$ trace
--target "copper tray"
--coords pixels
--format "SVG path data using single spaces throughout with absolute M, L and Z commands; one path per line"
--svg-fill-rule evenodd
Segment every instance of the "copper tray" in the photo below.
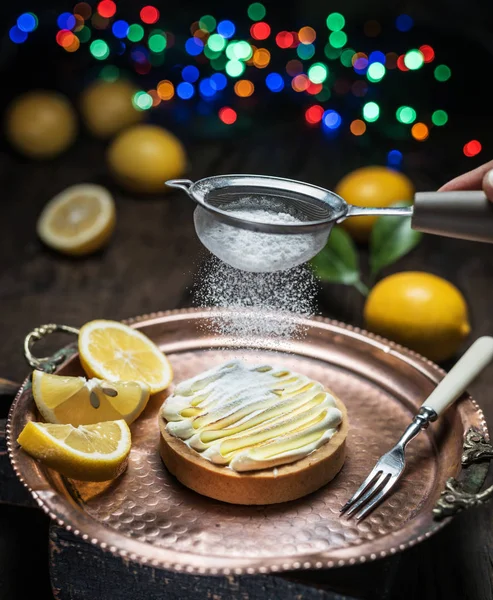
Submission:
M 95 545 L 134 561 L 174 570 L 212 574 L 281 572 L 296 569 L 327 568 L 362 563 L 395 553 L 428 538 L 451 518 L 436 519 L 432 511 L 439 501 L 454 500 L 450 492 L 443 492 L 448 478 L 459 475 L 465 433 L 488 440 L 484 417 L 474 400 L 467 395 L 409 446 L 409 465 L 396 492 L 361 524 L 339 516 L 339 511 L 383 452 L 390 448 L 444 373 L 433 363 L 401 347 L 357 329 L 324 319 L 299 320 L 306 329 L 305 338 L 288 344 L 281 341 L 276 353 L 268 349 L 268 340 L 259 339 L 235 350 L 238 341 L 208 333 L 207 320 L 220 315 L 221 311 L 175 310 L 129 321 L 144 332 L 169 356 L 177 382 L 238 355 L 248 361 L 266 360 L 283 364 L 329 385 L 347 406 L 350 422 L 347 459 L 341 473 L 326 487 L 295 502 L 263 507 L 232 506 L 205 498 L 183 487 L 166 470 L 159 457 L 157 412 L 166 394 L 152 398 L 142 417 L 132 427 L 133 444 L 128 470 L 113 483 L 91 484 L 70 480 L 40 466 L 20 449 L 15 440 L 28 419 L 37 419 L 28 379 L 24 382 L 11 409 L 7 429 L 8 450 L 15 472 L 43 509 L 60 525 Z M 64 362 L 56 371 L 65 374 L 82 374 L 74 343 L 55 355 L 54 362 Z

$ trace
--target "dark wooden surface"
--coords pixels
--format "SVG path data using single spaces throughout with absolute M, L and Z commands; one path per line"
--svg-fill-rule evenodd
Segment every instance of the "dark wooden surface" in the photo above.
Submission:
M 2 217 L 0 221 L 0 308 L 2 316 L 0 355 L 1 376 L 20 382 L 29 372 L 22 355 L 22 339 L 36 324 L 56 322 L 77 326 L 93 318 L 121 319 L 139 314 L 190 305 L 190 286 L 205 255 L 192 227 L 193 204 L 179 193 L 149 199 L 128 194 L 114 186 L 104 164 L 105 144 L 83 137 L 62 157 L 44 164 L 33 163 L 14 154 L 6 147 L 0 148 L 0 183 L 2 191 Z M 383 564 L 312 574 L 309 584 L 313 590 L 346 592 L 360 598 L 487 600 L 493 599 L 492 568 L 493 555 L 492 506 L 486 506 L 463 514 L 437 536 Z M 351 145 L 346 139 L 333 144 L 316 133 L 286 124 L 268 127 L 259 132 L 213 142 L 186 140 L 192 180 L 211 174 L 234 172 L 266 173 L 300 179 L 331 188 L 347 170 L 366 164 L 383 162 L 385 144 Z M 35 233 L 36 219 L 45 203 L 68 184 L 87 181 L 108 185 L 116 196 L 118 224 L 110 246 L 92 257 L 72 260 L 43 248 Z M 444 276 L 461 288 L 469 304 L 473 329 L 469 342 L 479 335 L 493 332 L 493 257 L 492 246 L 428 237 L 414 252 L 387 271 L 424 270 Z M 29 574 L 39 577 L 39 598 L 49 598 L 47 519 L 37 510 L 0 505 L 0 587 L 2 600 L 26 598 L 26 578 L 21 575 L 28 564 Z M 480 164 L 481 160 L 466 162 L 458 152 L 447 154 L 431 142 L 408 154 L 404 166 L 420 190 L 435 189 L 450 177 Z M 319 295 L 319 310 L 324 315 L 360 325 L 363 298 L 354 289 L 323 285 Z M 489 369 L 470 387 L 489 419 L 493 423 L 493 369 Z M 87 566 L 88 589 L 103 600 L 114 598 Z M 277 590 L 271 581 L 264 598 L 294 598 L 286 578 Z M 77 572 L 77 554 L 69 539 L 64 541 L 67 563 Z M 238 582 L 236 593 L 221 594 L 221 599 L 250 597 Z M 114 566 L 108 562 L 107 581 Z M 53 530 L 51 536 L 63 536 L 59 530 Z M 2 399 L 4 416 L 8 401 Z M 53 340 L 56 346 L 67 339 Z

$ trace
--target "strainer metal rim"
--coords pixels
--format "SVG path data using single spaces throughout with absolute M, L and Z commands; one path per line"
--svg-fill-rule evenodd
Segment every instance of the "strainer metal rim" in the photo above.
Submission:
M 318 230 L 329 230 L 337 222 L 344 219 L 348 214 L 349 206 L 343 198 L 333 192 L 322 187 L 296 180 L 273 176 L 246 174 L 228 174 L 203 178 L 193 182 L 189 180 L 172 180 L 165 183 L 173 187 L 178 187 L 186 191 L 189 196 L 201 207 L 227 224 L 259 232 L 289 234 L 311 233 Z M 240 185 L 249 185 L 272 192 L 272 188 L 314 198 L 331 206 L 335 214 L 329 218 L 299 223 L 269 223 L 253 221 L 234 216 L 232 212 L 223 210 L 206 202 L 206 196 L 211 190 L 238 186 Z M 272 182 L 272 185 L 261 185 L 267 182 Z M 222 185 L 210 185 L 218 182 Z M 326 201 L 329 196 L 332 202 Z

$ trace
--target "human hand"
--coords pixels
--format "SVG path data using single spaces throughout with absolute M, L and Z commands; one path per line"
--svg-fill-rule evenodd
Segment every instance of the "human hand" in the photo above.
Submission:
M 438 191 L 482 190 L 483 190 L 490 201 L 493 202 L 493 160 L 477 168 L 461 175 L 444 184 Z

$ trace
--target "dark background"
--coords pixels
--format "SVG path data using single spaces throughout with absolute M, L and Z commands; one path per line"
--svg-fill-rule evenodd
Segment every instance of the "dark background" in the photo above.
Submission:
M 247 172 L 286 176 L 333 188 L 343 175 L 358 166 L 386 163 L 389 150 L 398 149 L 403 153 L 402 170 L 412 178 L 418 190 L 436 189 L 446 180 L 493 158 L 491 93 L 493 6 L 490 1 L 346 2 L 288 1 L 265 2 L 268 21 L 274 32 L 309 25 L 326 35 L 325 18 L 329 12 L 340 11 L 347 19 L 346 31 L 355 50 L 401 51 L 431 43 L 438 59 L 452 68 L 452 79 L 441 85 L 434 80 L 429 69 L 385 78 L 377 89 L 383 117 L 359 139 L 348 133 L 348 122 L 360 114 L 353 98 L 334 97 L 332 106 L 342 112 L 344 126 L 338 134 L 329 138 L 319 127 L 308 127 L 302 113 L 312 100 L 294 92 L 269 93 L 258 83 L 258 93 L 251 99 L 224 98 L 238 110 L 239 121 L 230 128 L 219 123 L 216 114 L 197 115 L 197 102 L 162 104 L 146 116 L 175 132 L 186 145 L 192 179 L 226 172 Z M 22 356 L 22 339 L 36 325 L 54 321 L 76 326 L 96 317 L 122 319 L 139 314 L 190 305 L 190 286 L 204 254 L 192 228 L 192 204 L 179 194 L 147 198 L 118 189 L 105 168 L 106 143 L 93 138 L 82 128 L 76 144 L 55 160 L 35 162 L 14 153 L 2 134 L 0 145 L 0 310 L 1 318 L 0 376 L 19 382 L 29 373 Z M 71 2 L 0 2 L 0 115 L 17 93 L 37 87 L 60 90 L 74 100 L 104 65 L 93 59 L 85 47 L 71 55 L 55 44 L 57 14 L 74 6 Z M 429 566 L 418 573 L 424 582 L 421 589 L 411 568 L 394 572 L 395 585 L 388 587 L 385 598 L 436 598 L 484 600 L 491 597 L 491 511 L 486 508 L 460 520 L 413 553 L 426 555 Z M 118 225 L 109 247 L 93 256 L 74 261 L 43 248 L 35 233 L 36 218 L 48 200 L 68 185 L 85 181 L 106 184 L 116 196 Z M 493 260 L 490 246 L 426 236 L 420 247 L 385 272 L 414 269 L 437 273 L 459 286 L 470 306 L 473 331 L 470 339 L 492 331 Z M 35 580 L 39 599 L 49 598 L 47 538 L 48 520 L 30 509 L 0 506 L 0 599 L 26 598 Z M 167 55 L 165 64 L 142 78 L 134 74 L 126 54 L 114 61 L 146 90 L 165 78 L 173 78 L 190 59 L 178 49 L 189 35 L 190 24 L 204 14 L 234 20 L 239 34 L 246 37 L 250 23 L 246 15 L 247 2 L 209 2 L 152 3 L 160 8 L 165 29 L 175 33 L 177 42 Z M 320 311 L 324 315 L 360 325 L 363 299 L 354 289 L 324 285 L 319 296 Z M 407 127 L 395 126 L 395 106 L 408 103 L 425 116 L 438 107 L 447 110 L 450 122 L 443 128 L 433 128 L 429 139 L 421 143 L 410 138 Z M 22 11 L 35 11 L 41 23 L 25 44 L 15 45 L 8 38 L 8 30 Z M 493 375 L 488 370 L 471 389 L 492 422 L 493 406 L 489 398 Z M 136 23 L 142 2 L 120 1 L 117 16 Z M 411 32 L 399 33 L 394 26 L 395 17 L 405 11 L 416 21 Z M 367 39 L 362 30 L 367 19 L 379 20 L 383 31 L 377 39 Z M 463 144 L 477 138 L 484 148 L 472 159 L 463 156 Z M 272 70 L 282 71 L 287 59 L 271 42 Z M 9 403 L 1 405 L 4 416 Z

